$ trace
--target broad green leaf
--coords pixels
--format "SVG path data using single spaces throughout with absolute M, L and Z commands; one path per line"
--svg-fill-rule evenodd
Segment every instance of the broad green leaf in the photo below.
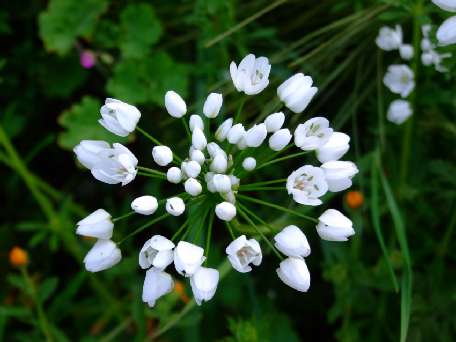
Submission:
M 119 137 L 109 132 L 98 123 L 100 117 L 99 110 L 102 103 L 98 100 L 86 95 L 80 102 L 75 104 L 69 109 L 62 113 L 59 119 L 59 124 L 67 130 L 60 133 L 58 138 L 58 142 L 61 147 L 65 149 L 72 149 L 82 140 L 104 140 L 108 142 L 125 142 L 126 138 Z
M 167 90 L 173 89 L 185 98 L 187 93 L 188 79 L 188 70 L 186 66 L 173 61 L 169 55 L 163 52 L 154 53 L 150 58 L 138 59 L 139 60 L 131 59 L 123 60 L 115 66 L 113 76 L 108 82 L 107 87 L 107 91 L 115 97 L 131 103 L 139 104 L 146 103 L 164 104 L 164 96 Z
M 88 37 L 91 35 L 99 16 L 106 10 L 108 2 L 105 0 L 50 0 L 47 10 L 40 14 L 39 19 L 39 26 L 40 36 L 44 42 L 47 49 L 62 55 L 69 51 L 78 37 Z
M 124 57 L 131 58 L 137 58 L 146 55 L 150 46 L 158 40 L 162 31 L 161 25 L 152 6 L 145 3 L 139 4 L 131 4 L 124 8 L 120 15 L 120 40 L 119 45 Z

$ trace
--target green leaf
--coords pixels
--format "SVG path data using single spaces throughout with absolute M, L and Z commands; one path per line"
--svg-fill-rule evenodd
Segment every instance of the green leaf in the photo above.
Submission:
M 39 300 L 42 302 L 46 301 L 52 293 L 56 290 L 58 283 L 58 278 L 54 277 L 46 279 L 43 283 L 42 282 L 39 286 L 38 292 Z
M 108 2 L 105 0 L 50 0 L 47 10 L 40 14 L 39 19 L 39 26 L 40 36 L 48 50 L 57 52 L 58 54 L 63 55 L 71 49 L 77 37 L 88 37 L 91 35 L 99 16 L 106 10 Z
M 65 149 L 71 149 L 75 146 L 82 140 L 104 140 L 111 143 L 114 142 L 126 142 L 126 138 L 119 137 L 109 132 L 98 123 L 98 119 L 100 118 L 99 110 L 101 105 L 100 101 L 92 97 L 86 96 L 79 103 L 75 104 L 68 110 L 62 113 L 58 120 L 60 125 L 66 129 L 66 131 L 59 133 L 58 142 L 61 147 Z
M 173 89 L 185 98 L 187 93 L 188 81 L 188 68 L 184 65 L 174 62 L 169 55 L 163 52 L 159 52 L 146 59 L 130 59 L 124 60 L 117 64 L 114 69 L 114 75 L 108 82 L 107 87 L 107 91 L 115 97 L 131 103 L 139 104 L 146 103 L 164 104 L 164 96 L 167 90 Z
M 144 56 L 148 53 L 148 49 L 156 42 L 157 42 L 162 32 L 161 25 L 152 6 L 145 3 L 128 5 L 120 14 L 120 40 L 119 45 L 124 57 L 135 58 Z

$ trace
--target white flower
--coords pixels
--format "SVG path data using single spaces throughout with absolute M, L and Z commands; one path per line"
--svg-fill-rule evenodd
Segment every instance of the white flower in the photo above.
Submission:
M 332 192 L 337 192 L 345 190 L 352 186 L 352 177 L 358 173 L 358 169 L 353 162 L 345 161 L 329 161 L 320 166 L 324 171 L 327 184 L 328 184 L 328 190 Z
M 379 48 L 386 51 L 391 51 L 399 48 L 402 43 L 403 35 L 401 26 L 396 25 L 394 29 L 386 26 L 381 28 L 378 35 L 376 39 L 376 43 Z
M 269 75 L 271 67 L 267 58 L 263 57 L 255 58 L 254 54 L 249 54 L 240 62 L 239 66 L 236 66 L 235 62 L 231 62 L 230 67 L 230 73 L 234 86 L 239 92 L 243 92 L 248 95 L 254 95 L 259 93 L 269 85 Z
M 220 193 L 226 193 L 230 191 L 231 189 L 231 182 L 230 177 L 224 174 L 215 174 L 212 179 L 213 184 L 216 191 Z
M 183 200 L 181 198 L 177 197 L 173 197 L 168 199 L 167 199 L 165 208 L 168 213 L 174 216 L 180 216 L 185 210 L 185 204 Z
M 108 269 L 120 262 L 121 258 L 121 251 L 113 241 L 103 239 L 99 239 L 90 250 L 85 257 L 83 261 L 85 265 L 86 270 L 90 272 L 97 272 Z
M 130 183 L 136 176 L 137 172 L 136 168 L 138 161 L 134 155 L 124 146 L 118 143 L 114 143 L 112 148 L 102 150 L 97 154 L 100 158 L 98 162 L 92 167 L 91 172 L 94 177 L 98 180 L 108 184 L 116 184 L 120 183 L 123 185 Z
M 278 276 L 285 284 L 298 291 L 303 292 L 307 292 L 310 286 L 310 275 L 309 271 L 305 262 L 302 258 L 290 257 L 281 262 L 279 267 L 276 271 Z
M 404 98 L 408 96 L 413 90 L 415 86 L 414 77 L 413 71 L 406 65 L 402 64 L 403 65 L 390 65 L 383 79 L 385 86 L 389 88 L 390 91 L 396 94 L 400 94 Z
M 185 102 L 180 95 L 173 91 L 167 91 L 165 95 L 165 106 L 168 112 L 172 117 L 179 118 L 183 117 L 186 113 L 187 111 L 187 107 Z
M 208 144 L 206 148 L 211 158 L 213 158 L 218 154 L 222 154 L 226 157 L 225 158 L 227 157 L 226 153 L 217 143 L 213 142 L 212 142 Z
M 222 142 L 226 139 L 229 132 L 232 126 L 233 122 L 233 118 L 228 118 L 219 126 L 215 133 L 215 137 L 218 141 Z
M 248 146 L 247 147 L 246 135 L 244 134 L 241 138 L 237 144 L 237 146 L 239 150 L 245 150 Z
M 421 44 L 421 49 L 424 51 L 428 51 L 434 48 L 433 44 L 431 42 L 428 38 L 423 38 L 421 41 L 420 46 Z
M 283 112 L 276 112 L 278 113 L 274 113 L 267 116 L 264 122 L 266 126 L 267 132 L 272 133 L 273 133 L 279 130 L 283 125 L 285 120 L 285 116 Z
M 182 170 L 177 167 L 172 167 L 168 169 L 167 174 L 167 180 L 172 183 L 177 184 L 181 182 L 182 178 Z
M 201 171 L 201 166 L 198 162 L 191 160 L 190 161 L 186 161 L 182 162 L 181 167 L 186 176 L 190 178 L 197 178 Z
M 427 38 L 429 35 L 432 28 L 431 25 L 427 24 L 423 25 L 422 24 L 421 28 L 423 36 Z
M 319 222 L 316 228 L 319 235 L 321 239 L 329 241 L 347 241 L 349 237 L 355 234 L 353 227 L 352 221 L 345 216 L 340 212 L 334 209 L 327 209 L 319 218 Z
M 200 267 L 205 260 L 203 248 L 185 241 L 180 241 L 177 246 L 174 250 L 174 264 L 177 272 L 185 277 L 189 277 L 193 275 Z
M 154 160 L 157 164 L 161 166 L 165 166 L 172 162 L 173 158 L 173 154 L 171 149 L 169 147 L 165 146 L 154 146 L 152 150 L 152 156 Z
M 456 12 L 456 1 L 454 0 L 432 0 L 432 2 L 443 10 L 451 12 Z
M 160 270 L 163 270 L 169 265 L 173 262 L 173 248 L 175 247 L 174 243 L 170 240 L 160 235 L 154 235 L 150 239 L 146 241 L 139 254 L 139 264 L 142 269 L 147 269 L 152 266 Z
M 238 123 L 238 124 L 233 125 L 228 132 L 227 137 L 229 143 L 232 144 L 237 144 L 242 138 L 245 134 L 246 133 L 245 130 L 244 126 L 242 124 Z
M 243 168 L 247 171 L 252 171 L 256 166 L 256 162 L 255 158 L 251 157 L 248 157 L 244 159 L 242 163 Z
M 303 112 L 319 89 L 312 86 L 313 82 L 312 78 L 301 73 L 299 73 L 294 75 L 281 84 L 277 89 L 277 93 L 279 98 L 285 105 L 287 107 L 295 113 L 299 113 Z
M 220 153 L 215 156 L 210 165 L 210 169 L 212 172 L 221 173 L 225 173 L 227 169 L 228 165 L 228 161 L 225 155 L 221 153 Z
M 205 160 L 205 157 L 203 152 L 197 149 L 193 149 L 190 154 L 190 159 L 197 162 L 197 163 L 201 165 L 204 164 Z
M 155 268 L 152 268 L 147 271 L 143 286 L 142 298 L 143 302 L 148 303 L 149 307 L 154 307 L 156 300 L 166 294 L 171 293 L 174 287 L 174 283 L 171 276 L 167 273 Z
M 421 55 L 421 60 L 423 64 L 423 65 L 428 66 L 432 64 L 433 64 L 434 60 L 434 54 L 431 52 L 426 52 Z
M 265 139 L 267 135 L 267 131 L 266 126 L 264 123 L 259 124 L 255 125 L 246 132 L 245 140 L 248 147 L 258 147 L 262 144 Z
M 387 114 L 387 119 L 391 122 L 396 124 L 399 125 L 406 121 L 412 114 L 412 109 L 410 105 L 409 101 L 398 99 L 399 100 L 394 100 L 390 105 Z
M 195 128 L 198 128 L 202 130 L 204 130 L 204 124 L 202 119 L 201 116 L 197 115 L 198 114 L 194 114 L 190 116 L 189 123 L 189 128 L 192 133 Z
M 203 150 L 206 146 L 207 144 L 207 140 L 203 132 L 200 128 L 196 127 L 195 127 L 192 134 L 192 144 L 195 148 L 199 150 Z
M 103 209 L 98 209 L 90 214 L 85 218 L 77 222 L 77 227 L 76 234 L 84 236 L 92 237 L 100 239 L 109 239 L 112 237 L 113 229 L 114 225 L 111 219 L 111 215 Z
M 329 127 L 329 122 L 326 118 L 322 117 L 316 117 L 306 121 L 305 123 L 298 125 L 294 133 L 294 141 L 296 146 L 306 151 L 315 150 L 327 143 L 329 139 L 333 132 L 333 129 Z
M 272 150 L 276 151 L 280 151 L 288 145 L 292 138 L 292 135 L 288 129 L 281 129 L 277 131 L 269 138 L 269 146 Z
M 258 266 L 261 264 L 262 258 L 262 254 L 260 246 L 258 242 L 254 239 L 247 240 L 244 234 L 233 241 L 227 246 L 226 251 L 229 260 L 233 268 L 239 272 L 244 273 L 250 272 L 252 269 L 251 264 Z
M 133 106 L 123 102 L 115 99 L 107 98 L 104 105 L 100 108 L 100 113 L 102 117 L 99 121 L 100 124 L 109 131 L 119 136 L 124 137 L 128 136 L 128 134 L 135 130 L 137 124 L 141 116 L 141 114 L 137 108 Z
M 325 179 L 325 175 L 322 169 L 309 165 L 305 165 L 290 174 L 287 180 L 287 184 L 286 185 L 288 193 L 293 197 L 294 201 L 301 204 L 314 206 L 322 204 L 322 202 L 319 198 L 327 192 L 328 186 Z
M 105 149 L 110 149 L 110 145 L 104 141 L 87 140 L 83 140 L 76 146 L 75 146 L 73 150 L 79 162 L 84 166 L 89 169 L 93 168 L 100 161 L 100 157 L 98 155 L 99 152 Z
M 190 283 L 193 293 L 197 305 L 201 305 L 203 301 L 208 301 L 212 299 L 216 291 L 219 279 L 219 274 L 218 270 L 204 267 L 200 267 L 190 279 Z
M 232 203 L 228 202 L 223 202 L 216 205 L 215 210 L 216 215 L 220 220 L 227 221 L 231 221 L 236 215 L 236 208 Z
M 445 20 L 438 29 L 436 34 L 437 38 L 437 39 L 442 46 L 446 46 L 448 45 L 455 44 L 456 42 L 456 15 Z
M 404 44 L 400 46 L 399 51 L 401 58 L 403 58 L 405 60 L 410 60 L 413 58 L 414 52 L 412 45 L 408 44 Z
M 132 210 L 136 212 L 137 213 L 144 215 L 152 215 L 156 211 L 158 207 L 158 203 L 157 199 L 153 196 L 147 195 L 136 198 L 132 201 L 131 206 Z
M 184 182 L 185 191 L 192 196 L 196 196 L 200 194 L 202 191 L 202 187 L 200 183 L 195 179 L 193 178 L 189 178 Z
M 320 147 L 316 152 L 317 158 L 322 164 L 328 161 L 340 159 L 349 149 L 350 138 L 347 134 L 340 132 L 333 132 L 327 143 Z
M 223 99 L 222 94 L 216 93 L 211 93 L 207 98 L 204 104 L 203 109 L 203 113 L 206 117 L 210 118 L 214 118 L 217 117 L 221 108 L 223 103 Z
M 279 233 L 275 235 L 274 239 L 276 248 L 281 252 L 287 256 L 292 257 L 307 257 L 311 251 L 310 246 L 304 233 L 297 226 L 291 225 L 286 227 Z
M 207 188 L 209 192 L 213 193 L 217 192 L 215 188 L 215 186 L 213 182 L 214 172 L 208 172 L 204 175 L 205 179 Z

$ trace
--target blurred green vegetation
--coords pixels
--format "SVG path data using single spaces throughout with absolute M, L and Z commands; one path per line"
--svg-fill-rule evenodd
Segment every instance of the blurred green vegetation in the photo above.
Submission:
M 183 341 L 297 341 L 301 340 L 380 341 L 453 341 L 456 337 L 456 289 L 454 228 L 456 224 L 456 114 L 456 58 L 447 59 L 449 73 L 441 74 L 420 65 L 418 53 L 412 63 L 417 74 L 413 118 L 400 127 L 385 121 L 385 109 L 393 97 L 384 90 L 381 81 L 386 66 L 398 61 L 398 56 L 378 51 L 374 41 L 380 26 L 402 24 L 406 40 L 418 46 L 416 31 L 425 23 L 440 24 L 446 15 L 429 1 L 413 0 L 366 1 L 356 0 L 291 1 L 263 1 L 215 0 L 177 1 L 31 0 L 24 2 L 4 2 L 0 9 L 0 34 L 2 41 L 0 60 L 0 154 L 2 185 L 0 245 L 0 340 L 11 341 L 112 341 L 157 339 Z M 309 293 L 301 294 L 283 285 L 274 273 L 278 263 L 273 254 L 267 254 L 261 266 L 248 275 L 228 271 L 223 259 L 228 236 L 214 230 L 216 245 L 211 248 L 212 267 L 221 264 L 227 272 L 213 300 L 199 308 L 176 292 L 161 299 L 151 310 L 141 300 L 143 276 L 137 265 L 137 251 L 152 231 L 172 233 L 179 227 L 174 220 L 166 220 L 122 245 L 124 260 L 114 268 L 99 274 L 88 274 L 80 264 L 91 243 L 74 235 L 75 222 L 100 206 L 117 216 L 129 210 L 130 201 L 140 193 L 154 192 L 166 195 L 170 190 L 150 180 L 138 179 L 127 187 L 109 186 L 96 181 L 76 165 L 71 150 L 80 139 L 101 139 L 127 142 L 140 159 L 150 160 L 150 143 L 133 136 L 127 141 L 108 133 L 97 122 L 99 106 L 105 97 L 115 97 L 139 106 L 142 112 L 141 127 L 156 131 L 160 140 L 173 143 L 184 152 L 183 127 L 173 125 L 162 107 L 165 90 L 174 89 L 195 105 L 189 111 L 200 112 L 207 92 L 219 90 L 231 106 L 224 111 L 234 113 L 240 101 L 229 80 L 228 65 L 250 52 L 270 58 L 272 68 L 269 88 L 246 104 L 244 121 L 260 120 L 275 107 L 275 87 L 293 72 L 301 71 L 312 76 L 320 91 L 308 109 L 290 120 L 294 125 L 314 115 L 326 115 L 336 129 L 349 133 L 352 140 L 349 158 L 357 163 L 361 172 L 355 179 L 354 189 L 363 192 L 365 200 L 362 208 L 349 209 L 341 194 L 330 196 L 324 206 L 344 209 L 354 222 L 357 233 L 348 243 L 321 242 L 308 222 L 277 215 L 266 207 L 254 206 L 261 217 L 272 225 L 263 227 L 266 234 L 291 222 L 303 228 L 312 244 L 312 255 L 307 259 L 313 280 Z M 13 246 L 21 246 L 29 253 L 29 266 L 21 271 L 8 263 L 8 253 Z M 262 169 L 260 179 L 277 179 L 304 162 L 299 160 Z M 116 224 L 115 235 L 124 236 L 144 222 L 122 221 Z M 91 69 L 82 68 L 79 55 L 84 51 L 93 51 L 97 61 Z M 264 194 L 274 201 L 289 201 L 286 193 Z M 455 47 L 445 49 L 456 55 Z

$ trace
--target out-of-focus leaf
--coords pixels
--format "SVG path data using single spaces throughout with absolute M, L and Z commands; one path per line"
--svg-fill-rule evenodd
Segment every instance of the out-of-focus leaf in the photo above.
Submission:
M 156 16 L 153 8 L 150 4 L 142 3 L 140 4 L 133 4 L 126 6 L 120 15 L 120 40 L 119 45 L 124 57 L 133 58 L 141 57 L 147 54 L 148 48 L 158 40 L 162 31 L 160 22 Z
M 114 70 L 114 75 L 108 82 L 107 87 L 107 91 L 115 97 L 135 104 L 152 103 L 164 105 L 164 96 L 167 90 L 172 89 L 185 97 L 187 93 L 188 77 L 188 71 L 187 67 L 181 64 L 174 62 L 169 55 L 163 52 L 159 52 L 148 58 L 136 60 L 132 59 L 125 60 L 117 64 Z
M 99 110 L 101 105 L 100 101 L 92 97 L 86 96 L 79 103 L 75 104 L 68 110 L 62 113 L 62 114 L 59 118 L 59 122 L 62 127 L 66 128 L 66 131 L 59 133 L 58 142 L 61 147 L 65 149 L 72 149 L 82 140 L 104 140 L 108 142 L 125 142 L 126 138 L 119 137 L 109 132 L 98 123 L 100 117 Z
M 46 301 L 49 297 L 56 289 L 58 285 L 58 278 L 54 277 L 46 279 L 43 283 L 42 282 L 39 286 L 38 293 L 39 300 L 42 302 Z
M 97 19 L 103 13 L 107 7 L 108 2 L 105 0 L 51 0 L 46 11 L 40 14 L 39 19 L 39 24 L 40 36 L 43 40 L 47 49 L 62 55 L 70 50 L 76 38 L 80 36 L 89 37 L 93 30 Z

